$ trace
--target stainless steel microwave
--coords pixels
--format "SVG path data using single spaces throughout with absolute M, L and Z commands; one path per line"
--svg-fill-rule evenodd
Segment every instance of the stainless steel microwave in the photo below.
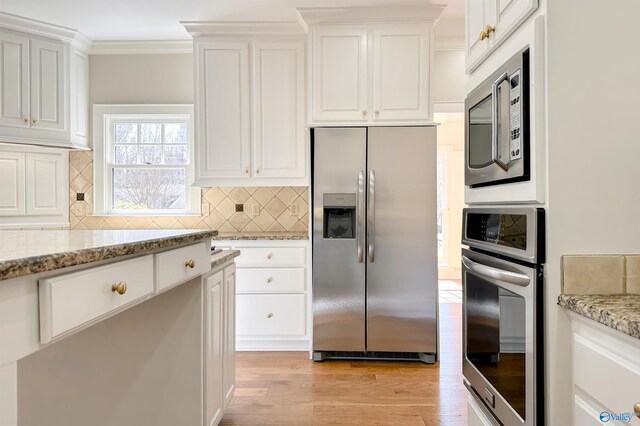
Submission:
M 473 187 L 502 184 L 530 180 L 529 134 L 529 50 L 525 49 L 513 57 L 496 71 L 472 92 L 465 99 L 465 185 Z

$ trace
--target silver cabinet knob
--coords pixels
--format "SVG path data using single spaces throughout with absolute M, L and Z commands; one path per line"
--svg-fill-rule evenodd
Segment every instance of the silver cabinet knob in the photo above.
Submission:
M 267 320 L 268 319 L 272 318 L 274 314 L 272 313 L 268 313 L 266 316 Z
M 270 283 L 274 280 L 272 279 L 274 278 L 271 277 L 267 278 L 266 282 L 269 284 Z
M 267 260 L 271 260 L 273 256 L 273 253 L 270 253 L 266 255 Z

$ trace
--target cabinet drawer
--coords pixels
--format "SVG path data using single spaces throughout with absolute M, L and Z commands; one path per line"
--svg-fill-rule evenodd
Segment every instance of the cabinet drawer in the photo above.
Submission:
M 41 342 L 46 343 L 64 333 L 111 312 L 125 305 L 152 293 L 153 289 L 153 255 L 148 255 L 138 258 L 39 281 L 39 294 Z M 126 288 L 124 294 L 120 294 L 111 287 L 122 282 L 126 283 Z
M 305 295 L 241 295 L 237 295 L 237 336 L 275 336 L 298 337 L 306 335 L 306 318 Z
M 608 346 L 603 346 L 589 339 L 579 335 L 574 335 L 574 381 L 576 385 L 607 409 L 614 413 L 633 412 L 634 406 L 640 399 L 640 356 L 637 357 L 639 363 L 633 363 L 629 359 L 617 354 L 615 349 Z M 631 423 L 640 425 L 640 419 L 635 418 Z M 625 355 L 630 357 L 634 355 L 625 350 Z
M 305 265 L 305 248 L 301 247 L 242 247 L 240 256 L 235 259 L 238 266 L 273 266 L 296 265 Z
M 210 269 L 210 252 L 203 243 L 198 243 L 193 245 L 172 250 L 156 254 L 157 287 L 158 291 L 186 281 L 194 277 L 204 273 Z
M 305 291 L 305 272 L 304 268 L 239 268 L 237 271 L 237 289 L 238 293 L 300 293 Z

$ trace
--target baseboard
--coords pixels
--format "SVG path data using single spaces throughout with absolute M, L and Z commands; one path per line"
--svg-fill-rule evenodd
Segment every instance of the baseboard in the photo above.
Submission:
M 236 350 L 239 351 L 310 351 L 310 340 L 236 340 Z

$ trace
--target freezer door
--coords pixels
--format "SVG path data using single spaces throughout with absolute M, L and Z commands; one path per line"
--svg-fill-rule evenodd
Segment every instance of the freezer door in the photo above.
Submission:
M 365 286 L 364 235 L 366 151 L 366 128 L 321 128 L 313 130 L 313 265 L 313 351 L 365 351 Z M 355 233 L 348 224 L 350 219 L 355 221 Z M 355 205 L 355 214 L 352 219 L 350 213 Z M 343 219 L 347 225 L 341 226 Z M 325 233 L 324 225 L 328 227 Z
M 436 207 L 436 127 L 375 127 L 368 130 L 368 184 L 367 301 L 367 350 L 390 352 L 437 352 L 437 252 Z

